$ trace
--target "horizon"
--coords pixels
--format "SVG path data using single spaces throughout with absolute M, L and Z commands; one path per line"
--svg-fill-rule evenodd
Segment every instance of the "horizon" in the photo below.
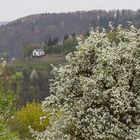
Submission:
M 11 22 L 19 19 L 22 18 L 29 16 L 35 15 L 39 14 L 37 15 L 42 14 L 55 14 L 68 13 L 81 12 L 83 12 L 81 11 L 86 12 L 95 10 L 99 11 L 100 10 L 108 12 L 111 11 L 115 11 L 120 10 L 118 11 L 125 10 L 130 10 L 135 11 L 140 10 L 140 9 L 132 10 L 134 9 L 112 9 L 108 10 L 104 9 L 92 9 L 90 10 L 80 10 L 74 11 L 60 12 L 46 12 L 38 13 L 34 13 L 22 16 L 12 20 L 0 20 L 0 22 Z
M 140 9 L 139 5 L 140 3 L 140 1 L 138 0 L 115 0 L 105 0 L 107 1 L 101 0 L 82 0 L 84 1 L 78 0 L 36 0 L 1 0 L 0 3 L 0 21 L 12 21 L 26 16 L 31 15 L 45 13 L 63 13 L 81 11 L 101 10 L 107 10 L 105 11 L 115 10 L 120 9 L 118 10 L 127 9 L 135 11 L 139 9 Z

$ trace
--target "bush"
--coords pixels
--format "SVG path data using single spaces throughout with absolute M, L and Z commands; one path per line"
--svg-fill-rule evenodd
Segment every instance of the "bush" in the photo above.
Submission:
M 17 112 L 15 116 L 15 117 L 12 122 L 13 124 L 12 128 L 10 128 L 14 131 L 15 131 L 19 132 L 21 139 L 25 140 L 24 139 L 26 138 L 33 139 L 31 134 L 30 131 L 29 127 L 30 127 L 35 130 L 41 132 L 39 131 L 43 131 L 47 128 L 46 127 L 50 126 L 49 119 L 50 118 L 46 117 L 46 113 L 43 112 L 40 104 L 38 103 L 33 102 L 26 105 L 26 106 L 22 108 L 18 111 Z
M 17 133 L 14 133 L 9 130 L 7 125 L 6 125 L 2 122 L 0 122 L 0 140 L 19 140 L 18 135 Z
M 53 128 L 48 128 L 44 131 L 40 133 L 35 133 L 37 136 L 37 140 L 47 140 L 45 139 L 54 140 L 71 140 L 95 140 L 99 139 L 101 140 L 105 139 L 112 140 L 110 139 L 119 140 L 134 140 L 140 138 L 140 133 L 139 135 L 140 127 L 140 30 L 135 28 L 136 27 L 131 26 L 131 29 L 121 29 L 119 26 L 117 30 L 117 34 L 114 38 L 118 41 L 114 41 L 110 40 L 108 35 L 105 31 L 101 32 L 97 31 L 91 31 L 90 36 L 86 39 L 84 43 L 79 42 L 79 46 L 77 46 L 77 50 L 72 54 L 67 55 L 68 65 L 58 68 L 54 68 L 54 72 L 55 78 L 51 85 L 51 92 L 54 93 L 43 102 L 43 108 L 47 113 L 49 105 L 54 105 L 59 106 L 64 113 L 60 118 L 56 120 L 52 127 Z M 54 113 L 57 110 L 53 110 Z
M 9 88 L 11 87 L 10 83 L 11 79 L 11 75 L 9 74 L 8 73 L 5 69 L 6 63 L 4 62 L 0 64 L 0 140 L 18 140 L 19 138 L 18 139 L 18 134 L 14 133 L 12 133 L 9 129 L 8 123 L 11 118 L 12 117 L 15 110 L 15 104 L 14 106 L 15 99 L 15 95 L 14 95 L 12 90 Z

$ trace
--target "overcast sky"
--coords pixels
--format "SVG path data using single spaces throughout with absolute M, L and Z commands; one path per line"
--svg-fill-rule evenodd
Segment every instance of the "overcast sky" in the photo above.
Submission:
M 0 21 L 5 21 L 14 20 L 21 17 L 37 13 L 54 12 L 64 12 L 81 10 L 85 10 L 102 9 L 108 10 L 117 9 L 129 9 L 136 10 L 140 8 L 140 0 L 0 0 Z

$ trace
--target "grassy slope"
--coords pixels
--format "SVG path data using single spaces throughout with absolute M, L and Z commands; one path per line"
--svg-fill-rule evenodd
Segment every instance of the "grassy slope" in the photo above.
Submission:
M 64 64 L 66 63 L 65 56 L 63 55 L 48 55 L 41 57 L 37 58 L 25 59 L 21 60 L 17 60 L 13 62 L 10 62 L 9 61 L 8 66 L 12 67 L 11 66 L 14 68 L 16 68 L 16 71 L 23 71 L 21 70 L 25 67 L 31 70 L 35 68 L 35 69 L 39 69 L 41 67 L 48 72 L 51 71 L 51 67 L 50 64 L 54 64 L 52 65 L 57 66 L 60 64 Z

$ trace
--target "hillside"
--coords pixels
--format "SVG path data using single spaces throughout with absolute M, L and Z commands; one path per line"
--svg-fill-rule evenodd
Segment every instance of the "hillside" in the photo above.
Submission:
M 0 27 L 3 25 L 5 25 L 9 23 L 8 21 L 0 21 Z
M 53 78 L 52 77 L 52 75 L 50 71 L 52 70 L 52 68 L 51 64 L 55 65 L 53 66 L 58 66 L 64 64 L 68 63 L 67 62 L 64 56 L 65 55 L 56 55 L 52 54 L 54 55 L 47 55 L 43 57 L 28 59 L 17 60 L 12 62 L 8 62 L 6 67 L 11 73 L 22 72 L 24 77 L 23 82 L 22 80 L 22 85 L 21 85 L 23 90 L 21 91 L 20 96 L 20 101 L 19 106 L 25 104 L 27 99 L 27 97 L 30 101 L 34 99 L 38 100 L 42 100 L 50 94 L 49 87 L 49 79 Z M 39 89 L 34 93 L 36 94 L 30 94 L 30 87 L 33 86 L 31 81 L 30 78 L 31 73 L 34 69 L 36 70 L 39 78 L 38 85 Z
M 4 26 L 0 26 L 0 51 L 7 51 L 9 52 L 11 57 L 22 57 L 23 55 L 23 46 L 28 43 L 42 43 L 46 41 L 50 38 L 57 37 L 61 40 L 62 40 L 65 34 L 73 34 L 71 33 L 80 34 L 84 34 L 88 31 L 90 27 L 103 27 L 107 28 L 108 26 L 109 21 L 113 21 L 115 26 L 119 24 L 120 23 L 126 26 L 127 21 L 131 21 L 137 26 L 139 26 L 140 22 L 140 10 L 136 11 L 127 10 L 117 11 L 110 11 L 108 12 L 100 10 L 99 11 L 95 10 L 91 11 L 86 12 L 86 11 L 67 13 L 53 14 L 44 13 L 46 14 L 40 14 L 32 15 L 18 19 Z

